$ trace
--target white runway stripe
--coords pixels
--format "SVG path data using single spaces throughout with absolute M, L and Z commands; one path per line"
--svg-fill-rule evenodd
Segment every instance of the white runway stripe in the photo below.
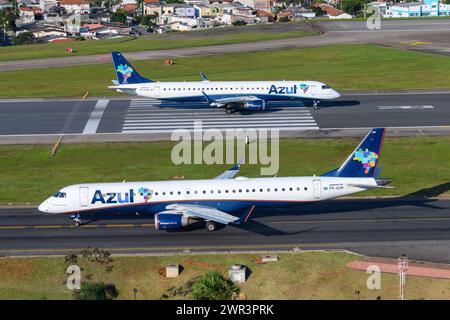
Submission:
M 225 113 L 223 109 L 213 108 L 206 107 L 204 103 L 195 103 L 191 104 L 179 103 L 173 103 L 149 99 L 143 100 L 132 100 L 122 128 L 122 133 L 169 133 L 177 129 L 181 129 L 194 130 L 194 121 L 201 121 L 202 129 L 217 129 L 221 130 L 232 129 L 261 129 L 263 128 L 285 130 L 318 130 L 319 128 L 316 123 L 310 112 L 307 108 L 302 106 L 284 107 L 280 104 L 271 108 L 269 106 L 269 111 L 255 112 L 251 114 L 244 114 L 234 113 L 229 115 Z

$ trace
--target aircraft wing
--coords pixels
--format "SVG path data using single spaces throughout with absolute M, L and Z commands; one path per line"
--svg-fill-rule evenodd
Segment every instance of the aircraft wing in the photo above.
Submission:
M 224 172 L 218 176 L 213 179 L 230 179 L 234 177 L 239 171 L 241 166 L 242 160 L 242 158 L 236 165 L 229 169 Z
M 256 100 L 261 100 L 254 96 L 238 96 L 227 98 L 217 99 L 213 99 L 208 96 L 205 92 L 202 92 L 206 100 L 211 106 L 215 106 L 219 107 L 224 106 L 230 103 L 243 103 Z
M 187 216 L 200 218 L 208 221 L 212 221 L 224 224 L 234 223 L 239 224 L 246 222 L 253 210 L 254 205 L 248 213 L 241 217 L 237 217 L 220 210 L 206 206 L 190 204 L 171 204 L 165 208 L 169 210 L 174 210 L 182 213 Z

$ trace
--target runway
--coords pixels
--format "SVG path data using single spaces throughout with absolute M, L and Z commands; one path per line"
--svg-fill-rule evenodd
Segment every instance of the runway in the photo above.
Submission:
M 0 208 L 0 255 L 42 255 L 63 254 L 90 246 L 106 249 L 115 254 L 134 253 L 190 252 L 272 250 L 315 249 L 347 249 L 369 255 L 392 257 L 405 253 L 412 259 L 442 262 L 450 262 L 450 199 L 392 198 L 394 199 L 343 199 L 279 210 L 256 209 L 252 220 L 240 227 L 228 226 L 213 232 L 207 232 L 202 224 L 183 231 L 169 232 L 154 230 L 153 219 L 145 218 L 95 221 L 76 229 L 67 217 L 62 215 L 46 215 L 33 208 Z
M 152 99 L 135 98 L 130 100 L 106 98 L 89 100 L 8 100 L 0 101 L 0 143 L 53 143 L 58 136 L 63 135 L 66 142 L 107 141 L 170 140 L 173 130 L 178 129 L 192 130 L 195 124 L 201 122 L 202 129 L 279 129 L 281 135 L 287 137 L 354 136 L 361 136 L 368 128 L 381 126 L 391 128 L 388 134 L 450 134 L 450 92 L 432 92 L 426 93 L 401 92 L 389 93 L 344 94 L 341 98 L 333 101 L 323 101 L 318 111 L 300 102 L 287 102 L 269 103 L 266 111 L 259 112 L 227 115 L 222 109 L 211 108 L 205 103 L 190 104 L 163 102 Z

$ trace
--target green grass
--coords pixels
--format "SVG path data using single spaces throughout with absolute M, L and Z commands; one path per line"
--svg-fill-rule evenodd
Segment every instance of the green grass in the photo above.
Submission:
M 135 38 L 131 37 L 127 37 L 114 39 L 93 41 L 79 41 L 62 43 L 27 45 L 5 47 L 0 49 L 0 61 L 29 59 L 46 58 L 69 56 L 78 56 L 109 53 L 113 51 L 132 52 L 139 51 L 162 50 L 190 47 L 208 46 L 217 45 L 263 41 L 286 38 L 294 38 L 308 36 L 314 34 L 303 31 L 289 31 L 275 32 L 259 31 L 259 28 L 241 28 L 234 33 L 221 35 L 213 30 L 212 32 L 202 31 L 203 36 L 193 37 L 187 36 L 182 39 L 178 33 L 159 35 L 152 35 Z M 74 51 L 71 55 L 64 51 L 69 47 L 72 47 Z
M 167 180 L 177 176 L 183 176 L 187 179 L 213 178 L 231 165 L 173 165 L 170 158 L 173 142 L 163 142 L 141 143 L 63 144 L 55 157 L 49 157 L 52 145 L 0 146 L 0 203 L 38 203 L 62 187 L 75 183 L 156 180 Z M 405 195 L 420 191 L 417 195 L 435 196 L 441 193 L 448 193 L 450 178 L 450 156 L 449 148 L 450 137 L 412 137 L 408 138 L 386 138 L 381 159 L 382 177 L 392 178 L 396 189 L 386 190 L 373 190 L 359 195 Z M 341 139 L 337 140 L 325 139 L 314 140 L 302 139 L 287 139 L 280 142 L 280 168 L 278 176 L 319 175 L 335 168 L 343 163 L 360 139 Z M 242 167 L 240 175 L 252 177 L 259 177 L 261 165 L 246 165 Z
M 252 272 L 246 283 L 239 285 L 242 293 L 249 299 L 355 299 L 355 291 L 360 291 L 360 299 L 374 300 L 378 295 L 385 299 L 398 299 L 398 277 L 394 274 L 381 274 L 381 290 L 368 290 L 366 286 L 367 274 L 362 271 L 350 270 L 345 266 L 349 261 L 361 259 L 353 254 L 337 252 L 279 253 L 279 261 L 266 264 L 254 263 L 262 256 L 258 255 L 223 255 L 161 256 L 157 257 L 141 256 L 114 257 L 113 269 L 110 273 L 102 274 L 102 281 L 114 283 L 119 291 L 119 299 L 133 299 L 133 288 L 138 288 L 137 299 L 188 299 L 190 288 L 189 282 L 210 270 L 217 270 L 227 277 L 227 268 L 236 263 L 247 266 Z M 62 257 L 53 257 L 49 258 L 0 258 L 0 299 L 71 299 L 72 295 L 65 285 L 67 277 L 65 273 L 66 265 Z M 448 280 L 408 276 L 406 295 L 406 299 L 449 299 L 450 284 Z M 170 263 L 179 263 L 185 268 L 178 278 L 165 279 L 158 273 L 159 269 Z
M 204 71 L 211 80 L 286 80 L 315 79 L 326 83 L 339 90 L 385 90 L 450 88 L 450 61 L 449 57 L 370 45 L 344 45 L 324 47 L 264 52 L 219 55 L 183 58 L 176 58 L 174 66 L 166 66 L 161 59 L 133 62 L 134 67 L 143 75 L 155 80 L 166 81 L 200 80 L 199 71 Z M 9 80 L 3 82 L 0 98 L 37 97 L 57 97 L 80 96 L 89 91 L 91 96 L 100 96 L 117 94 L 107 89 L 115 75 L 112 65 L 108 63 L 94 65 L 1 72 L 2 78 Z

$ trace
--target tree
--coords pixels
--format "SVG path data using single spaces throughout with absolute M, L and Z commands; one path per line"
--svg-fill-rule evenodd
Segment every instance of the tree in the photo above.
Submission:
M 123 9 L 117 9 L 116 12 L 113 13 L 111 17 L 111 21 L 113 22 L 117 22 L 124 23 L 126 22 L 127 14 Z
M 113 284 L 106 284 L 102 282 L 95 283 L 87 282 L 83 282 L 80 290 L 74 292 L 75 299 L 80 300 L 113 300 L 118 296 L 118 292 L 116 288 Z
M 156 26 L 156 20 L 158 16 L 158 13 L 153 13 L 155 14 L 148 15 L 138 16 L 136 20 L 138 21 L 140 25 L 145 26 L 148 28 L 146 29 L 151 29 Z
M 143 15 L 144 15 L 144 0 L 136 0 L 136 4 L 139 11 L 140 9 L 140 14 Z
M 12 41 L 14 45 L 33 44 L 35 43 L 35 38 L 33 33 L 29 32 L 24 32 L 19 34 L 12 40 Z
M 290 21 L 288 16 L 283 16 L 279 18 L 278 21 L 279 22 L 288 22 Z
M 238 294 L 241 290 L 234 283 L 229 280 L 227 280 L 217 271 L 210 271 L 205 274 L 200 278 L 193 284 L 191 294 L 193 299 L 198 300 L 228 300 L 232 298 L 233 294 Z
M 343 0 L 342 3 L 342 10 L 352 15 L 358 15 L 358 14 L 362 9 L 364 5 L 364 1 L 362 0 Z

